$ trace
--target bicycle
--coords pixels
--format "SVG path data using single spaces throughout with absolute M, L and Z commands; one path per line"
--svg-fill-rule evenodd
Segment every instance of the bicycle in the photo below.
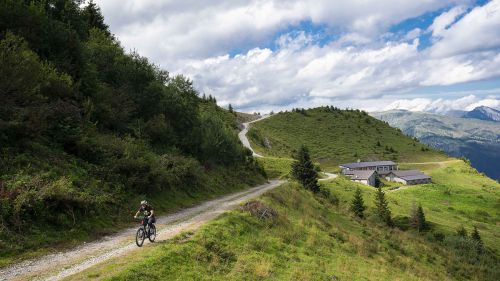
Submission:
M 141 226 L 139 228 L 136 233 L 136 243 L 138 247 L 142 247 L 143 243 L 146 238 L 147 237 L 151 243 L 153 243 L 156 237 L 156 227 L 154 223 L 152 223 L 150 227 L 148 224 L 148 217 L 145 216 L 140 222 Z

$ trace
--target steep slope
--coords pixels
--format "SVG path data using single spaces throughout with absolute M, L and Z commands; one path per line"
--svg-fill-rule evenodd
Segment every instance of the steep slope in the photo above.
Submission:
M 483 106 L 479 106 L 481 107 L 477 107 L 471 111 L 468 112 L 463 115 L 464 118 L 471 118 L 483 120 L 490 121 L 500 122 L 500 111 L 497 110 L 489 107 Z
M 307 145 L 315 159 L 324 165 L 333 166 L 342 162 L 352 162 L 358 159 L 367 160 L 375 160 L 384 159 L 411 162 L 440 160 L 447 157 L 443 154 L 433 150 L 429 150 L 426 146 L 406 136 L 400 131 L 370 116 L 366 113 L 358 110 L 341 110 L 331 107 L 322 107 L 308 110 L 294 110 L 294 112 L 284 112 L 278 113 L 269 118 L 251 125 L 248 135 L 254 149 L 257 153 L 268 156 L 290 157 L 294 150 L 302 144 Z
M 400 129 L 406 134 L 416 137 L 423 142 L 437 149 L 442 150 L 451 155 L 457 157 L 467 157 L 475 168 L 493 178 L 500 179 L 500 169 L 497 167 L 500 162 L 500 124 L 495 122 L 446 116 L 429 113 L 394 110 L 396 111 L 379 112 L 371 113 L 371 115 L 379 119 L 387 122 L 391 125 Z
M 99 237 L 129 224 L 140 199 L 150 199 L 158 214 L 264 181 L 261 170 L 237 138 L 237 120 L 234 114 L 217 106 L 214 99 L 200 97 L 189 80 L 180 75 L 172 76 L 136 53 L 128 54 L 120 45 L 118 39 L 111 35 L 97 6 L 92 2 L 85 4 L 80 1 L 27 1 L 7 0 L 0 3 L 0 265 L 14 262 L 17 257 L 34 255 Z

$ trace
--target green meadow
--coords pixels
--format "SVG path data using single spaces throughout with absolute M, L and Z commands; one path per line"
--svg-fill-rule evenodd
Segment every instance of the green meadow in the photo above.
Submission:
M 169 241 L 158 243 L 137 255 L 122 257 L 123 263 L 117 261 L 85 271 L 70 279 L 136 280 L 142 278 L 153 280 L 278 280 L 496 280 L 500 273 L 498 255 L 500 248 L 497 242 L 500 234 L 499 192 L 500 184 L 475 171 L 464 161 L 451 161 L 431 168 L 427 171 L 433 176 L 433 184 L 411 186 L 404 189 L 385 192 L 397 227 L 393 228 L 386 227 L 379 223 L 374 213 L 374 188 L 351 182 L 342 177 L 321 183 L 323 192 L 319 196 L 306 191 L 294 183 L 288 183 L 256 199 L 278 213 L 275 217 L 263 219 L 242 209 L 229 212 L 209 223 L 196 232 L 184 233 Z M 456 244 L 456 228 L 463 225 L 469 233 L 474 225 L 478 228 L 487 250 L 480 255 L 470 249 L 466 251 Z M 422 232 L 405 228 L 403 221 L 408 214 L 414 201 L 422 205 L 427 219 L 431 226 L 429 230 Z M 354 218 L 349 210 L 349 204 L 356 188 L 362 189 L 365 203 L 368 207 L 365 221 Z
M 376 119 L 359 110 L 341 110 L 330 107 L 322 107 L 301 111 L 276 113 L 270 118 L 252 124 L 249 131 L 248 136 L 254 150 L 258 153 L 266 156 L 290 158 L 294 151 L 302 144 L 306 144 L 315 160 L 322 164 L 323 168 L 328 170 L 335 169 L 339 163 L 352 162 L 358 159 L 365 160 L 378 160 L 383 159 L 407 162 L 442 161 L 448 157 L 443 153 L 430 149 L 425 145 L 405 135 L 399 130 L 391 127 L 386 123 Z

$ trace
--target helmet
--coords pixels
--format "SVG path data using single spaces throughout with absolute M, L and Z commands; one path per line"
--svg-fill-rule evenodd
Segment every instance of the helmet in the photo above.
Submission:
M 149 203 L 145 200 L 142 200 L 141 203 L 141 205 L 146 205 Z

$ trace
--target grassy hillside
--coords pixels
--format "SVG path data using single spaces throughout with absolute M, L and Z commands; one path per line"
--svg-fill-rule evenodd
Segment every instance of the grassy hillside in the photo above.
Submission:
M 355 110 L 341 110 L 330 107 L 322 107 L 303 111 L 278 113 L 271 117 L 251 125 L 248 136 L 253 148 L 257 153 L 268 156 L 281 157 L 288 157 L 302 144 L 307 145 L 313 158 L 327 166 L 331 166 L 344 162 L 352 162 L 358 159 L 367 160 L 376 160 L 385 159 L 406 162 L 435 161 L 445 159 L 445 155 L 431 149 L 417 141 L 404 135 L 400 130 L 392 128 L 387 124 L 372 117 L 361 111 Z
M 117 280 L 132 280 L 145 277 L 152 280 L 168 278 L 175 280 L 497 280 L 499 273 L 499 221 L 498 204 L 500 197 L 499 184 L 476 172 L 463 162 L 455 161 L 423 168 L 434 176 L 435 184 L 416 186 L 387 193 L 389 204 L 398 226 L 392 229 L 379 225 L 374 213 L 374 189 L 339 178 L 322 184 L 323 188 L 329 191 L 330 195 L 313 195 L 294 184 L 286 184 L 262 196 L 259 200 L 277 212 L 277 218 L 263 219 L 244 210 L 233 211 L 208 224 L 196 233 L 185 233 L 170 241 L 124 257 L 85 271 L 70 279 L 79 280 L 94 279 Z M 405 230 L 404 217 L 408 216 L 413 199 L 422 204 L 431 229 L 421 233 L 411 230 Z M 487 251 L 481 255 L 465 240 L 458 237 L 455 231 L 460 224 L 470 231 L 473 225 L 477 226 L 483 238 Z M 349 210 L 349 204 L 356 188 L 362 189 L 367 211 L 367 220 L 354 219 Z
M 101 236 L 129 223 L 138 203 L 145 198 L 153 202 L 156 210 L 161 213 L 264 181 L 262 171 L 239 141 L 236 133 L 237 123 L 236 115 L 218 107 L 213 98 L 200 97 L 190 81 L 181 75 L 172 76 L 137 53 L 127 53 L 108 29 L 98 7 L 94 3 L 70 0 L 52 1 L 28 1 L 6 0 L 0 3 L 0 266 L 14 262 L 16 258 L 35 255 Z

